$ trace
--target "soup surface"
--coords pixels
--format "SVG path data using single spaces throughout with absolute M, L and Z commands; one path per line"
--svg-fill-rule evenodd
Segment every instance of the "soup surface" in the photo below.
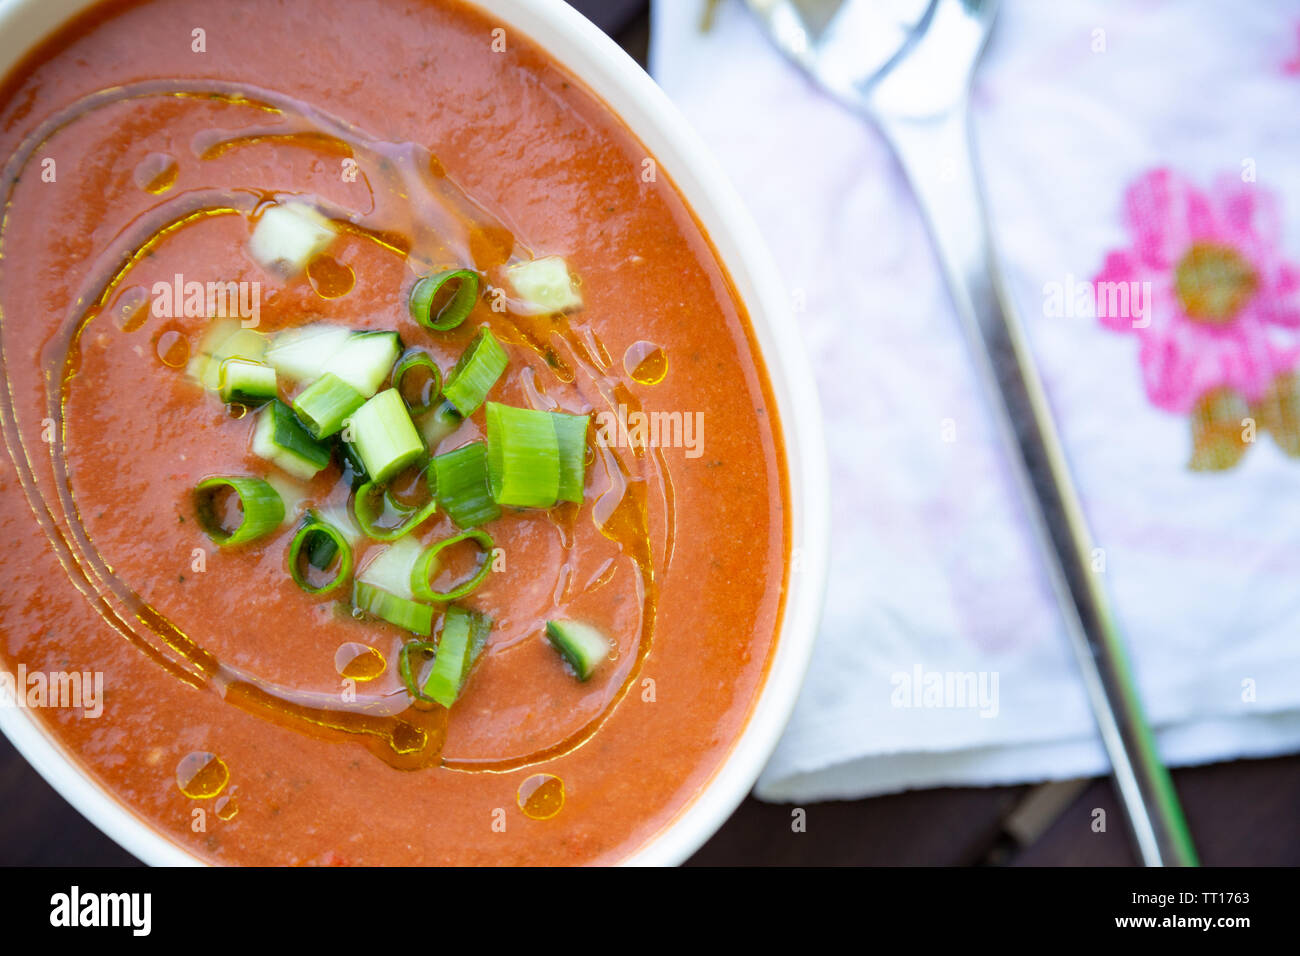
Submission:
M 629 855 L 682 809 L 714 772 L 741 730 L 764 677 L 781 616 L 788 546 L 784 461 L 768 385 L 743 311 L 708 242 L 664 171 L 600 101 L 528 40 L 459 2 L 158 0 L 99 6 L 40 48 L 0 87 L 0 156 L 4 157 L 0 282 L 6 457 L 0 467 L 0 651 L 15 695 L 128 807 L 191 851 L 214 862 L 261 864 L 607 863 Z M 311 478 L 291 476 L 252 449 L 259 409 L 221 400 L 196 372 L 222 316 L 267 338 L 308 324 L 392 332 L 433 358 L 445 378 L 484 326 L 501 343 L 509 362 L 487 399 L 521 408 L 589 416 L 580 501 L 504 510 L 492 523 L 485 581 L 458 604 L 492 622 L 487 642 L 450 708 L 414 699 L 400 664 L 412 632 L 358 609 L 352 588 L 312 594 L 294 581 L 286 555 L 307 514 L 352 514 L 357 487 L 339 453 Z M 284 501 L 285 521 L 247 545 L 218 547 L 194 489 L 210 476 L 262 476 Z M 320 211 L 335 235 L 302 271 L 279 272 L 249 250 L 268 209 L 299 203 Z M 420 276 L 464 267 L 481 280 L 467 319 L 451 331 L 430 330 L 413 319 L 408 300 Z M 510 282 L 515 265 L 561 257 L 582 304 L 539 309 Z M 610 648 L 585 681 L 546 638 L 546 621 L 580 620 L 600 629 Z M 434 455 L 486 437 L 485 406 L 424 440 Z M 408 537 L 425 547 L 459 531 L 442 508 Z M 355 541 L 358 568 L 384 550 L 383 543 Z

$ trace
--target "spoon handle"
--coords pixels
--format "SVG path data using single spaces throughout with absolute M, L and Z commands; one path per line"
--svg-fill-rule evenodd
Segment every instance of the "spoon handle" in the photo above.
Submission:
M 1118 791 L 1142 860 L 1147 865 L 1196 865 L 1197 857 L 1172 781 L 1157 752 L 1132 675 L 1120 630 L 1098 572 L 1093 569 L 1094 545 L 1077 496 L 1043 389 L 1021 326 L 1000 279 L 971 147 L 965 101 L 928 119 L 875 116 L 894 147 L 923 210 L 955 304 L 972 345 L 981 378 L 1014 461 L 1014 470 L 1046 560 L 1069 635 L 1111 764 Z

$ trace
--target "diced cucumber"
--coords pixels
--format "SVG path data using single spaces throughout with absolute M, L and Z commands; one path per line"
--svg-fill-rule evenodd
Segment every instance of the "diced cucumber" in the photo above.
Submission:
M 206 388 L 215 391 L 220 387 L 220 366 L 227 358 L 237 358 L 255 362 L 262 362 L 267 346 L 266 337 L 252 329 L 242 328 L 238 319 L 222 318 L 213 321 L 204 335 L 197 351 L 188 368 L 188 373 Z
M 285 506 L 286 520 L 292 520 L 297 514 L 308 496 L 307 488 L 302 484 L 276 472 L 267 474 L 265 479 L 276 491 L 280 496 Z
M 608 657 L 611 647 L 610 641 L 596 628 L 580 622 L 569 620 L 551 620 L 546 623 L 546 630 L 549 641 L 571 666 L 580 681 L 587 681 L 599 664 Z
M 405 537 L 384 548 L 378 549 L 375 555 L 357 575 L 357 579 L 406 599 L 415 598 L 411 589 L 412 571 L 424 548 L 416 539 Z
M 538 313 L 565 312 L 582 307 L 582 299 L 574 286 L 565 260 L 556 255 L 513 265 L 507 268 L 507 277 L 516 292 Z
M 351 335 L 324 365 L 323 372 L 333 374 L 356 389 L 365 398 L 371 398 L 388 378 L 401 352 L 401 343 L 397 332 L 362 332 Z
M 277 380 L 275 370 L 265 364 L 240 358 L 227 358 L 219 364 L 219 393 L 223 401 L 254 407 L 264 404 L 277 396 Z
M 253 259 L 266 269 L 286 277 L 295 277 L 331 244 L 337 232 L 333 224 L 313 206 L 299 202 L 290 202 L 273 206 L 263 212 L 254 228 L 248 247 Z
M 432 628 L 433 610 L 431 606 L 414 600 L 410 588 L 412 569 L 423 549 L 414 539 L 402 539 L 383 550 L 364 567 L 354 581 L 353 602 L 355 607 L 404 629 L 423 635 L 430 635 Z
M 310 480 L 331 461 L 329 446 L 314 439 L 288 406 L 277 399 L 271 402 L 259 415 L 253 436 L 252 449 L 256 455 L 276 465 L 288 473 L 304 480 Z
M 348 341 L 352 334 L 348 329 L 332 325 L 316 324 L 288 330 L 277 334 L 266 351 L 265 362 L 287 379 L 300 382 L 313 382 L 323 374 L 330 360 Z

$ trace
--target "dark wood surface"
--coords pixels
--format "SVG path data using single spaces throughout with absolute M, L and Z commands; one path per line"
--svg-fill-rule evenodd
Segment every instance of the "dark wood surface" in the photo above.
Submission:
M 1032 843 L 1021 844 L 1008 833 L 1007 820 L 1034 790 L 1029 786 L 924 790 L 868 799 L 804 805 L 803 832 L 793 829 L 794 807 L 747 800 L 688 865 L 719 866 L 1011 865 L 1132 865 L 1134 861 L 1109 781 L 1091 781 Z M 1173 771 L 1204 864 L 1300 866 L 1300 755 L 1267 760 L 1241 761 Z M 96 829 L 60 797 L 0 737 L 0 865 L 97 866 L 135 865 L 135 860 Z M 1095 809 L 1106 810 L 1107 832 L 1092 832 Z
M 915 791 L 870 799 L 813 804 L 798 808 L 747 800 L 706 846 L 690 861 L 690 865 L 1133 865 L 1134 859 L 1109 781 L 1088 781 L 1058 812 L 1047 813 L 1031 835 L 1017 821 L 1040 790 L 1029 786 Z M 1300 865 L 1300 755 L 1267 760 L 1242 761 L 1178 770 L 1173 773 L 1204 863 L 1211 865 Z M 46 785 L 4 739 L 0 742 L 0 865 L 133 865 L 137 861 L 101 834 Z M 644 0 L 572 0 L 575 5 L 618 39 L 642 63 L 649 34 Z M 1106 832 L 1093 832 L 1097 809 L 1106 811 Z M 802 809 L 803 830 L 794 828 L 795 809 Z

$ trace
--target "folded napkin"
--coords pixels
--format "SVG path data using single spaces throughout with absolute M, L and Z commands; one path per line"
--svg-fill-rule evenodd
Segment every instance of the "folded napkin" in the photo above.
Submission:
M 1300 11 L 1296 4 L 1005 1 L 972 93 L 973 126 L 995 234 L 1099 549 L 1094 563 L 1113 597 L 1163 757 L 1178 765 L 1300 749 L 1300 393 L 1293 371 L 1300 365 Z M 655 0 L 651 71 L 701 133 L 745 198 L 780 263 L 820 383 L 832 473 L 832 570 L 822 632 L 794 718 L 757 787 L 762 798 L 795 801 L 851 797 L 921 786 L 1006 783 L 1104 773 L 1108 766 L 1054 600 L 917 208 L 887 145 L 872 127 L 823 95 L 772 48 L 740 1 Z

